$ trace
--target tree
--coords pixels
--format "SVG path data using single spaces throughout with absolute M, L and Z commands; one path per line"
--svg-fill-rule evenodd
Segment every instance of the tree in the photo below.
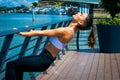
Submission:
M 0 12 L 5 11 L 3 12 L 7 12 L 8 8 L 5 6 L 1 7 L 0 8 Z
M 38 3 L 37 2 L 33 2 L 35 3 L 32 3 L 34 7 L 37 7 Z
M 101 4 L 104 9 L 108 12 L 109 12 L 112 17 L 112 20 L 116 15 L 116 14 L 120 12 L 120 0 L 101 0 Z

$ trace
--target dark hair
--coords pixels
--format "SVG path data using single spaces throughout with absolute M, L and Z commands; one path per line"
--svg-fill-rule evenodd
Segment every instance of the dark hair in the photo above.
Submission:
M 91 15 L 89 14 L 85 20 L 83 25 L 78 25 L 80 24 L 77 25 L 80 30 L 86 30 L 91 29 L 92 25 L 93 25 L 93 21 Z M 79 27 L 80 26 L 82 27 Z
M 89 34 L 88 41 L 88 46 L 90 46 L 92 50 L 93 48 L 94 50 L 94 47 L 96 43 L 96 29 L 93 25 L 93 19 L 91 15 L 90 15 L 86 18 L 85 25 L 85 26 L 89 28 L 90 26 L 91 30 L 90 35 Z
M 92 47 L 90 48 L 93 49 L 94 49 L 94 47 L 96 43 L 96 28 L 92 26 L 92 29 L 88 38 L 88 46 Z
M 94 50 L 94 46 L 96 43 L 96 29 L 93 25 L 93 19 L 91 15 L 89 14 L 84 23 L 84 25 L 82 25 L 81 30 L 86 30 L 91 29 L 90 36 L 89 34 L 88 41 L 88 46 L 90 46 L 92 50 L 93 48 Z

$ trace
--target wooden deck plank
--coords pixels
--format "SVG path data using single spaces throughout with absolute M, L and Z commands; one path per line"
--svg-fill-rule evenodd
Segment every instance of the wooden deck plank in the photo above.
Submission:
M 119 78 L 120 76 L 120 53 L 116 53 L 115 56 L 116 58 L 119 71 L 118 70 L 119 74 Z
M 112 76 L 111 67 L 111 61 L 110 54 L 105 54 L 105 80 L 112 80 Z
M 67 52 L 66 55 L 62 56 L 61 59 L 62 60 L 56 60 L 55 62 L 55 66 L 52 67 L 52 66 L 47 70 L 48 72 L 48 74 L 42 74 L 35 79 L 38 80 L 120 80 L 120 53 L 117 54 L 113 53 L 88 53 L 73 51 L 65 51 Z
M 111 54 L 111 61 L 112 73 L 112 79 L 115 80 L 120 80 L 119 72 L 118 71 L 119 69 L 118 68 L 117 61 L 115 57 L 115 54 Z
M 82 75 L 81 80 L 88 80 L 88 78 L 90 74 L 90 72 L 92 65 L 94 57 L 95 54 L 91 53 L 89 53 L 88 57 L 89 55 L 89 57 L 87 61 L 87 63 L 85 67 L 84 71 Z
M 98 66 L 98 70 L 96 80 L 104 80 L 104 54 L 102 53 L 100 53 L 99 63 Z
M 96 80 L 97 73 L 98 67 L 99 58 L 99 54 L 95 54 L 92 66 L 90 73 L 89 78 L 88 80 Z

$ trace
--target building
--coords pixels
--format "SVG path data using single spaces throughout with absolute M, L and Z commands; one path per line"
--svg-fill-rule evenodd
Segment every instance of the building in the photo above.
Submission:
M 71 5 L 68 6 L 73 7 L 78 7 L 78 11 L 82 13 L 89 13 L 90 8 L 91 6 L 94 7 L 99 4 L 101 0 L 54 0 L 57 1 L 63 1 L 71 3 Z M 75 3 L 77 3 L 77 6 L 73 5 Z M 67 4 L 66 2 L 66 6 L 67 8 Z

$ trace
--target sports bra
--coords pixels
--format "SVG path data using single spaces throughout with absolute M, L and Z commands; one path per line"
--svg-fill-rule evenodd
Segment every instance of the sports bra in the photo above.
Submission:
M 57 48 L 61 50 L 68 44 L 66 44 L 62 43 L 57 37 L 50 37 L 49 39 L 50 43 L 51 43 Z M 71 31 L 73 34 L 74 36 L 74 33 L 72 29 L 68 27 L 65 28 L 68 28 L 70 31 L 71 29 Z

